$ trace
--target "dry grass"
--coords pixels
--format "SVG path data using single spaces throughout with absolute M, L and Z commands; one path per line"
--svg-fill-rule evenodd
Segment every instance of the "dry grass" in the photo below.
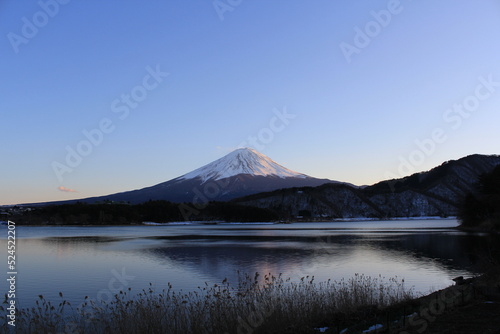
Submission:
M 157 293 L 151 287 L 133 296 L 130 289 L 116 294 L 113 301 L 100 303 L 88 300 L 75 309 L 61 297 L 61 301 L 56 307 L 41 296 L 35 307 L 19 311 L 16 328 L 17 333 L 224 333 L 276 333 L 307 328 L 314 332 L 312 328 L 319 324 L 331 322 L 340 317 L 347 319 L 360 314 L 360 310 L 379 309 L 414 298 L 412 289 L 405 289 L 404 280 L 377 278 L 361 275 L 346 279 L 316 283 L 313 276 L 307 276 L 296 282 L 269 274 L 262 277 L 257 273 L 253 276 L 241 275 L 237 286 L 232 286 L 225 280 L 220 284 L 206 285 L 188 293 L 175 291 L 170 284 L 166 290 Z M 3 323 L 2 329 L 9 327 Z

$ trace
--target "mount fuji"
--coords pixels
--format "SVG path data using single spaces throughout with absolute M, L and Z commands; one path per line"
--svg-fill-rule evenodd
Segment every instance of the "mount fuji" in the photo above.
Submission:
M 267 176 L 283 178 L 307 178 L 307 175 L 295 172 L 284 167 L 275 162 L 268 157 L 250 148 L 242 148 L 236 150 L 221 158 L 211 163 L 182 176 L 178 179 L 191 179 L 198 178 L 205 182 L 209 180 L 219 180 L 243 174 L 257 176 Z
M 165 200 L 179 203 L 188 202 L 194 204 L 212 201 L 225 201 L 243 196 L 285 188 L 312 186 L 317 186 L 327 183 L 340 183 L 332 180 L 315 178 L 304 174 L 293 171 L 277 163 L 268 157 L 250 148 L 240 148 L 213 162 L 174 179 L 146 188 L 109 195 L 78 200 L 82 202 L 93 203 L 107 200 L 119 202 L 128 202 L 135 204 L 153 200 Z M 65 203 L 77 201 L 73 200 Z

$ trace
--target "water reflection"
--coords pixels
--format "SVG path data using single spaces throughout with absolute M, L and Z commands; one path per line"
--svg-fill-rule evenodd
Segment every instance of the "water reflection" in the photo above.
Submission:
M 150 282 L 160 289 L 170 282 L 177 288 L 191 291 L 205 282 L 216 283 L 228 278 L 230 282 L 237 282 L 238 272 L 283 274 L 294 279 L 313 274 L 318 281 L 353 276 L 356 272 L 368 275 L 405 278 L 407 285 L 415 286 L 418 291 L 427 292 L 431 287 L 440 288 L 452 283 L 451 278 L 461 275 L 468 276 L 481 271 L 482 254 L 488 252 L 488 244 L 498 244 L 498 238 L 461 233 L 444 226 L 436 229 L 436 222 L 414 222 L 403 229 L 393 222 L 376 224 L 359 223 L 350 223 L 346 226 L 321 224 L 294 224 L 287 226 L 183 226 L 163 228 L 137 227 L 78 228 L 72 227 L 55 229 L 18 227 L 20 237 L 18 243 L 20 297 L 23 305 L 29 305 L 40 293 L 54 299 L 61 290 L 70 301 L 79 302 L 87 295 L 96 296 L 100 290 L 106 289 L 112 276 L 112 270 L 119 272 L 123 270 L 133 278 L 129 285 L 137 292 L 148 286 Z M 0 247 L 7 247 L 3 239 Z
M 427 289 L 431 286 L 440 287 L 450 284 L 453 277 L 460 275 L 471 275 L 479 270 L 475 265 L 478 259 L 471 250 L 471 244 L 478 245 L 477 238 L 459 233 L 444 233 L 377 234 L 369 235 L 329 235 L 321 237 L 275 237 L 237 236 L 237 242 L 231 238 L 210 237 L 209 239 L 195 240 L 188 237 L 182 241 L 177 236 L 174 243 L 167 237 L 163 245 L 143 250 L 160 261 L 167 260 L 201 275 L 207 275 L 218 281 L 225 279 L 236 280 L 236 272 L 241 269 L 248 272 L 275 273 L 282 273 L 293 278 L 308 275 L 314 275 L 320 279 L 338 279 L 360 273 L 377 276 L 379 275 L 404 277 L 419 290 Z

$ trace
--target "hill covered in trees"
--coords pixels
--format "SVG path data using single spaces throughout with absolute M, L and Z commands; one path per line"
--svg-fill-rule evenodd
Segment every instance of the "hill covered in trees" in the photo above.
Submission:
M 500 166 L 496 166 L 490 173 L 486 173 L 480 176 L 476 189 L 468 194 L 465 199 L 461 211 L 460 209 L 459 217 L 463 227 L 478 227 L 484 229 L 491 229 L 500 231 Z
M 363 187 L 354 187 L 347 184 L 326 184 L 316 187 L 291 188 L 256 194 L 233 200 L 234 203 L 273 210 L 286 220 L 298 216 L 327 219 L 336 218 L 357 218 L 364 217 L 384 219 L 398 217 L 457 216 L 462 208 L 464 199 L 468 193 L 474 192 L 480 176 L 493 170 L 500 165 L 500 156 L 494 155 L 487 156 L 475 154 L 460 159 L 446 162 L 428 171 L 414 174 L 403 178 L 383 181 L 371 186 Z
M 278 220 L 276 214 L 266 209 L 256 208 L 225 202 L 211 202 L 203 209 L 187 214 L 182 211 L 179 204 L 166 201 L 149 201 L 144 203 L 132 205 L 123 203 L 106 202 L 94 204 L 82 203 L 55 205 L 36 207 L 7 217 L 17 223 L 29 225 L 105 225 L 116 225 L 139 224 L 143 222 L 152 222 L 163 223 L 188 220 L 207 221 L 233 221 L 237 222 L 268 221 Z

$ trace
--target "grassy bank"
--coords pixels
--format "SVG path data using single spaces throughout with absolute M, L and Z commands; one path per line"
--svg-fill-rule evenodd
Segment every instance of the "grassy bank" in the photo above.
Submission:
M 360 321 L 382 309 L 410 300 L 415 297 L 413 291 L 404 287 L 404 280 L 376 278 L 360 275 L 338 281 L 315 282 L 314 277 L 304 277 L 298 282 L 293 282 L 280 276 L 262 275 L 256 273 L 253 277 L 246 275 L 241 276 L 237 285 L 232 286 L 225 280 L 220 284 L 206 285 L 188 293 L 175 291 L 172 286 L 160 292 L 148 289 L 134 295 L 130 290 L 116 294 L 113 300 L 105 302 L 86 300 L 80 305 L 76 306 L 66 302 L 61 293 L 61 301 L 55 304 L 45 301 L 41 295 L 36 307 L 19 311 L 16 328 L 16 333 L 199 333 L 317 333 L 316 327 L 329 326 L 333 324 L 344 326 L 350 323 Z M 8 326 L 3 323 L 3 329 L 7 332 Z

